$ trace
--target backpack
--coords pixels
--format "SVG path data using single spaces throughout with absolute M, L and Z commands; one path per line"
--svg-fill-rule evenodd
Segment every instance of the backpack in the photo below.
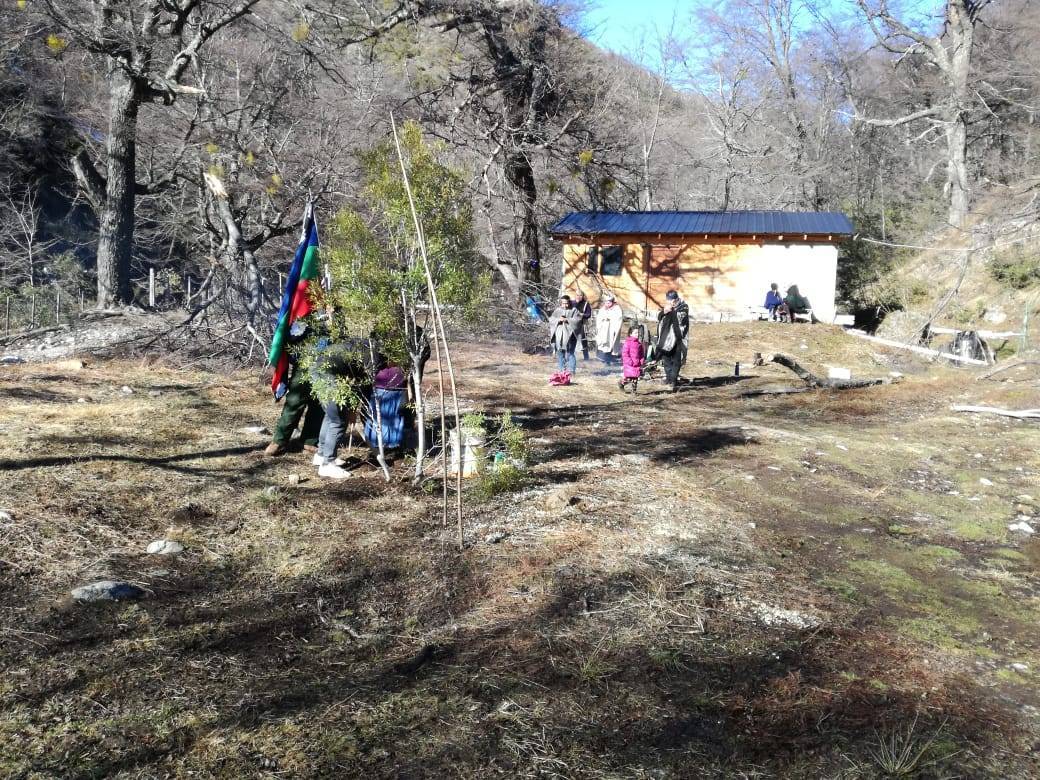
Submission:
M 571 376 L 570 372 L 564 371 L 557 371 L 552 374 L 549 379 L 549 384 L 555 386 L 566 386 L 571 384 Z

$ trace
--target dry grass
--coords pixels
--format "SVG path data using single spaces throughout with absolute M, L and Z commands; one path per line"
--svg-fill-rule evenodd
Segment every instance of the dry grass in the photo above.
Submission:
M 1009 421 L 956 419 L 941 399 L 980 391 L 1001 402 L 1001 386 L 978 391 L 964 373 L 913 367 L 905 384 L 851 393 L 744 399 L 743 388 L 794 379 L 772 368 L 738 381 L 703 381 L 672 397 L 649 387 L 635 399 L 619 396 L 610 378 L 580 373 L 575 388 L 548 388 L 546 362 L 485 343 L 466 346 L 460 358 L 468 409 L 514 410 L 533 444 L 533 467 L 521 491 L 469 506 L 470 548 L 458 552 L 431 496 L 368 472 L 339 485 L 310 480 L 288 488 L 287 474 L 312 472 L 300 454 L 273 461 L 259 455 L 265 441 L 240 429 L 272 420 L 277 411 L 253 376 L 215 375 L 118 361 L 64 374 L 38 365 L 5 369 L 0 384 L 1 508 L 12 514 L 0 556 L 0 775 L 82 777 L 258 776 L 793 777 L 867 776 L 877 769 L 878 735 L 943 732 L 928 769 L 977 777 L 1030 777 L 1036 768 L 1021 745 L 1031 737 L 1029 676 L 1007 679 L 1011 659 L 1038 668 L 1029 637 L 1037 614 L 1035 571 L 1026 555 L 1003 555 L 998 578 L 989 562 L 1015 542 L 991 537 L 1040 467 L 1027 426 Z M 884 373 L 902 361 L 824 328 L 751 326 L 697 328 L 689 375 L 724 379 L 737 352 L 798 350 L 804 338 L 816 363 Z M 100 576 L 125 577 L 150 591 L 141 603 L 79 606 L 67 602 L 68 588 Z M 185 542 L 185 555 L 157 560 L 142 553 L 147 542 L 164 536 Z M 992 494 L 967 503 L 983 471 L 999 483 Z M 553 499 L 562 486 L 579 498 L 574 505 Z M 495 545 L 480 541 L 494 530 L 508 533 Z M 912 536 L 887 533 L 898 521 Z

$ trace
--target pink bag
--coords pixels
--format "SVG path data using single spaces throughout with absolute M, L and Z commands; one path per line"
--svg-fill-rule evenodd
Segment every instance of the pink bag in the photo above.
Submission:
M 565 386 L 571 384 L 571 376 L 570 372 L 564 371 L 557 371 L 552 374 L 549 379 L 549 384 L 555 386 Z

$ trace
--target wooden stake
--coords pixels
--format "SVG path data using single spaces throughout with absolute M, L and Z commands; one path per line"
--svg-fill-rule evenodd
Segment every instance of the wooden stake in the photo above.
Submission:
M 185 302 L 185 309 L 190 311 L 190 305 L 192 294 L 192 280 L 190 276 L 187 279 L 187 284 Z
M 29 329 L 31 330 L 35 328 L 36 302 L 36 297 L 34 293 L 31 297 L 31 305 L 30 320 Z
M 6 299 L 5 316 L 5 336 L 10 334 L 10 307 L 11 299 L 9 294 Z
M 61 291 L 61 287 L 56 287 L 55 304 L 55 324 L 60 324 L 60 311 Z
M 155 289 L 155 273 L 154 268 L 149 268 L 149 307 L 154 309 L 156 300 Z
M 444 348 L 444 354 L 452 391 L 456 432 L 459 437 L 460 461 L 456 476 L 456 506 L 459 548 L 464 548 L 464 528 L 462 506 L 462 433 L 455 376 L 448 347 L 435 285 L 430 267 L 422 225 L 415 204 L 394 117 L 390 114 L 391 124 L 407 197 L 417 233 L 417 237 L 430 297 L 435 329 Z M 441 414 L 443 427 L 444 404 L 442 396 Z M 445 481 L 448 474 L 445 470 Z M 447 445 L 445 440 L 442 447 Z

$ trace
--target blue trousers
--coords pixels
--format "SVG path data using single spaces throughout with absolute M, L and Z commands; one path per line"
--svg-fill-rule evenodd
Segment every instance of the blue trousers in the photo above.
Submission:
M 576 362 L 575 345 L 571 345 L 567 349 L 557 350 L 557 367 L 558 371 L 567 371 L 574 375 L 576 368 Z

